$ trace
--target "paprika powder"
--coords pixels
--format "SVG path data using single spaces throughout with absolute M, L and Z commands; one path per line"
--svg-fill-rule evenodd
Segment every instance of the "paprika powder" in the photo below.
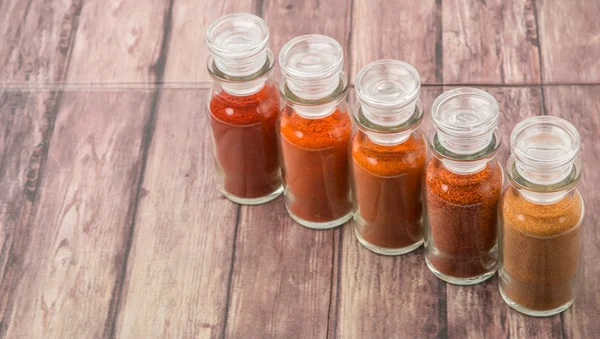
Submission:
M 579 277 L 582 259 L 584 203 L 576 187 L 581 175 L 581 163 L 577 158 L 579 147 L 579 136 L 577 130 L 570 123 L 556 117 L 541 116 L 528 119 L 518 124 L 513 131 L 511 138 L 512 155 L 507 164 L 507 171 L 510 184 L 501 201 L 501 221 L 499 285 L 502 296 L 509 305 L 520 312 L 534 316 L 548 316 L 562 312 L 572 304 L 579 289 Z
M 211 25 L 207 32 L 207 42 L 212 55 L 208 63 L 208 71 L 215 80 L 208 105 L 208 111 L 213 139 L 215 164 L 220 178 L 219 188 L 226 197 L 235 202 L 243 204 L 259 204 L 274 199 L 283 191 L 277 152 L 276 125 L 280 110 L 280 97 L 277 85 L 270 79 L 274 64 L 274 59 L 267 47 L 269 33 L 265 22 L 258 17 L 250 14 L 234 14 L 220 18 Z
M 356 78 L 356 90 L 359 101 L 354 112 L 353 119 L 359 131 L 352 137 L 350 149 L 352 161 L 352 172 L 354 199 L 354 221 L 355 233 L 361 244 L 375 253 L 387 255 L 397 255 L 407 253 L 419 247 L 423 243 L 422 222 L 422 176 L 427 154 L 426 142 L 419 129 L 423 115 L 422 105 L 418 98 L 420 91 L 420 78 L 418 72 L 409 64 L 394 60 L 380 60 L 368 65 L 359 72 Z
M 497 267 L 497 209 L 503 181 L 503 172 L 495 158 L 500 145 L 500 138 L 496 128 L 498 121 L 499 109 L 496 100 L 486 92 L 472 88 L 458 88 L 444 93 L 435 100 L 432 109 L 432 117 L 436 128 L 430 139 L 433 156 L 427 163 L 425 173 L 426 226 L 425 247 L 426 262 L 431 271 L 441 279 L 454 284 L 466 285 L 478 283 L 487 279 L 493 275 Z
M 282 170 L 285 186 L 284 194 L 287 209 L 291 217 L 301 225 L 311 228 L 321 229 L 339 226 L 351 218 L 352 211 L 349 176 L 348 145 L 352 130 L 352 126 L 345 101 L 347 90 L 347 82 L 341 69 L 343 65 L 343 55 L 341 46 L 333 39 L 320 35 L 307 35 L 293 39 L 284 45 L 279 56 L 280 69 L 284 75 L 281 85 L 281 91 L 286 105 L 283 110 L 279 122 L 279 133 Z

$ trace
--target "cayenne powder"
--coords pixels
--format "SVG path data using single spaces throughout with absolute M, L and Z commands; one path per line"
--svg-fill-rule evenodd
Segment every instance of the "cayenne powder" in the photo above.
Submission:
M 405 141 L 396 145 L 385 146 L 374 143 L 364 132 L 360 131 L 354 135 L 351 145 L 354 184 L 356 232 L 370 244 L 387 249 L 398 249 L 407 247 L 422 241 L 422 175 L 426 159 L 426 144 L 420 132 L 415 132 Z
M 497 242 L 497 207 L 501 194 L 503 175 L 500 165 L 495 161 L 489 162 L 483 170 L 473 174 L 457 174 L 447 169 L 438 158 L 432 157 L 425 170 L 427 215 L 431 241 L 434 249 L 427 259 L 438 271 L 449 276 L 463 278 L 477 277 L 496 268 L 496 256 L 491 254 Z
M 512 185 L 504 194 L 501 208 L 503 219 L 501 242 L 501 255 L 500 284 L 502 292 L 512 301 L 533 310 L 541 311 L 554 309 L 566 304 L 574 299 L 578 288 L 577 279 L 581 262 L 582 242 L 582 233 L 581 222 L 583 214 L 583 202 L 578 192 L 574 190 L 557 202 L 549 204 L 536 204 L 523 197 Z
M 215 156 L 218 170 L 224 178 L 224 190 L 229 193 L 241 198 L 257 198 L 265 196 L 275 191 L 281 186 L 282 182 L 278 161 L 277 150 L 276 132 L 275 128 L 280 109 L 280 100 L 279 91 L 276 85 L 269 81 L 257 93 L 245 96 L 235 96 L 224 91 L 214 92 L 209 103 L 210 121 L 213 133 L 215 149 Z
M 327 222 L 341 218 L 351 212 L 350 186 L 349 182 L 348 145 L 352 130 L 350 118 L 345 108 L 345 104 L 337 105 L 334 112 L 325 117 L 314 119 L 302 118 L 291 106 L 286 106 L 281 114 L 280 127 L 282 162 L 282 170 L 286 185 L 286 196 L 288 200 L 288 209 L 293 215 L 310 222 Z

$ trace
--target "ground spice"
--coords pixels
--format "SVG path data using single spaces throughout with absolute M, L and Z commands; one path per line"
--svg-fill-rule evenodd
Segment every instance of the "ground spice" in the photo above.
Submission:
M 265 196 L 277 190 L 282 183 L 277 154 L 276 125 L 280 109 L 280 99 L 278 87 L 268 82 L 261 90 L 254 94 L 246 96 L 236 96 L 223 91 L 213 94 L 210 101 L 210 120 L 214 137 L 215 155 L 218 169 L 224 177 L 224 189 L 229 193 L 241 198 L 257 198 Z
M 542 311 L 555 309 L 573 300 L 577 292 L 577 278 L 582 258 L 582 232 L 581 223 L 583 212 L 583 202 L 578 192 L 574 190 L 557 202 L 545 205 L 537 204 L 525 199 L 512 185 L 504 194 L 501 206 L 503 225 L 501 239 L 501 257 L 500 286 L 507 297 L 513 301 L 530 309 Z
M 291 106 L 285 106 L 280 121 L 281 150 L 283 164 L 282 168 L 286 186 L 288 201 L 288 209 L 296 216 L 309 222 L 323 222 L 332 221 L 343 217 L 351 211 L 351 202 L 349 178 L 348 145 L 352 130 L 350 118 L 346 111 L 339 107 L 331 114 L 326 117 L 315 119 L 307 119 L 297 114 Z
M 391 249 L 397 249 L 410 246 L 422 240 L 422 175 L 426 159 L 426 145 L 425 141 L 419 132 L 414 133 L 402 143 L 395 145 L 385 146 L 372 142 L 364 132 L 358 131 L 352 139 L 351 146 L 353 168 L 355 207 L 355 220 L 356 230 L 364 240 L 376 246 Z
M 501 193 L 503 173 L 500 166 L 494 161 L 488 163 L 484 169 L 476 173 L 464 175 L 455 173 L 447 169 L 438 158 L 433 157 L 427 164 L 425 177 L 426 185 L 426 213 L 429 225 L 431 246 L 435 249 L 426 257 L 432 265 L 440 272 L 453 277 L 463 278 L 476 277 L 486 273 L 495 268 L 497 261 L 497 257 L 493 250 L 497 243 L 497 208 Z

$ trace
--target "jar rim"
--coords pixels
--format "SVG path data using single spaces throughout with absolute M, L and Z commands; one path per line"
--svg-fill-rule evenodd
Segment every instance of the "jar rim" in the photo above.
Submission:
M 360 101 L 356 103 L 351 115 L 351 116 L 357 127 L 359 129 L 364 132 L 369 132 L 387 134 L 402 132 L 412 129 L 415 129 L 422 124 L 424 116 L 424 106 L 420 99 L 416 99 L 415 109 L 412 116 L 401 124 L 396 126 L 384 126 L 373 123 L 369 126 L 363 122 L 364 120 L 371 121 L 361 116 L 361 108 Z
M 227 75 L 218 69 L 215 64 L 214 60 L 214 56 L 210 55 L 207 60 L 207 69 L 211 77 L 215 80 L 219 82 L 230 83 L 240 83 L 245 82 L 259 78 L 259 77 L 268 76 L 273 73 L 275 65 L 274 56 L 271 50 L 267 49 L 266 53 L 267 55 L 267 59 L 263 67 L 257 72 L 253 74 L 246 76 L 240 77 L 236 77 Z

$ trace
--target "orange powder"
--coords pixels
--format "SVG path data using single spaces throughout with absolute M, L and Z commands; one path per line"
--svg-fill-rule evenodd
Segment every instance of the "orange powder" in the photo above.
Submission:
M 288 197 L 288 210 L 299 218 L 312 222 L 323 222 L 332 221 L 343 217 L 351 211 L 351 202 L 348 169 L 348 145 L 352 130 L 351 121 L 346 111 L 338 107 L 333 113 L 323 118 L 315 119 L 307 119 L 297 114 L 292 107 L 286 106 L 281 115 L 280 122 L 281 151 L 283 160 L 282 169 Z

